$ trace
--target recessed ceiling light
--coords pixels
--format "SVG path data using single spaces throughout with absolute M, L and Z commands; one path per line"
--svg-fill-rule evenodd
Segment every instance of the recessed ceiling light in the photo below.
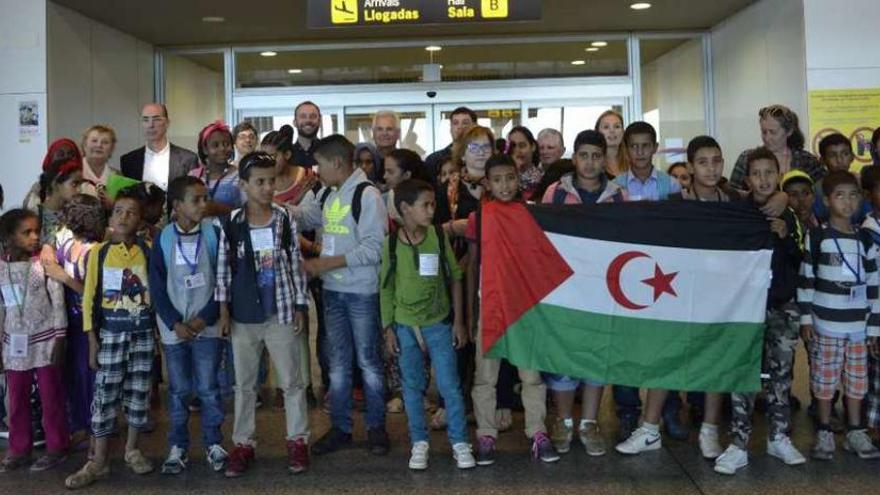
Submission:
M 201 18 L 202 22 L 211 23 L 220 23 L 225 22 L 225 18 L 224 17 L 216 16 L 206 16 Z
M 260 53 L 260 55 L 264 57 L 273 57 L 277 55 L 277 52 L 271 51 L 265 51 Z
M 609 44 L 607 42 L 603 41 L 595 41 L 591 43 L 592 48 L 593 47 L 605 47 Z
M 572 62 L 571 60 L 571 65 L 577 65 L 575 66 L 585 65 L 586 62 L 583 60 L 573 60 Z
M 597 47 L 589 47 L 584 50 L 587 52 L 595 52 L 599 51 L 599 48 Z
M 651 3 L 645 2 L 635 2 L 637 3 L 631 3 L 630 8 L 634 10 L 644 10 L 648 9 L 652 7 Z
M 287 73 L 288 72 L 290 74 L 300 74 L 303 72 L 302 69 L 288 69 Z
M 425 46 L 425 50 L 430 52 L 434 52 L 441 51 L 443 47 L 435 45 L 431 45 L 426 47 Z

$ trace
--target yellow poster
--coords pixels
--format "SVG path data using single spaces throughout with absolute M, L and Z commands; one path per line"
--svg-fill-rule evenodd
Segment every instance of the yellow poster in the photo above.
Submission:
M 821 139 L 830 134 L 839 132 L 851 140 L 855 159 L 852 170 L 857 172 L 862 166 L 872 163 L 870 144 L 871 133 L 880 125 L 880 88 L 871 89 L 823 90 L 809 91 L 809 107 L 810 149 L 815 155 L 819 155 L 818 145 Z

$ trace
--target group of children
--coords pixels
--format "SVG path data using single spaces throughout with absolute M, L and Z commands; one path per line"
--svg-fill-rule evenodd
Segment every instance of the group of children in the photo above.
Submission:
M 427 469 L 430 451 L 424 404 L 432 369 L 455 462 L 462 469 L 493 464 L 502 418 L 496 413 L 500 361 L 475 352 L 472 388 L 466 385 L 460 365 L 468 344 L 481 349 L 479 298 L 481 203 L 522 201 L 521 172 L 512 156 L 495 153 L 491 130 L 477 126 L 467 131 L 437 172 L 461 190 L 440 188 L 418 168 L 418 157 L 402 152 L 386 157 L 384 171 L 392 192 L 384 197 L 355 164 L 355 146 L 340 134 L 326 137 L 312 146 L 322 187 L 309 180 L 293 204 L 278 205 L 276 179 L 302 176 L 286 164 L 291 136 L 271 136 L 267 151 L 248 152 L 234 168 L 229 165 L 233 139 L 225 125 L 211 124 L 198 136 L 203 168 L 171 181 L 167 193 L 170 222 L 158 229 L 141 187 L 131 186 L 116 193 L 107 218 L 102 200 L 71 193 L 58 222 L 67 232 L 55 246 L 54 259 L 46 260 L 40 215 L 17 208 L 0 217 L 4 253 L 0 263 L 2 361 L 8 387 L 10 442 L 0 470 L 46 470 L 66 460 L 73 428 L 90 432 L 88 462 L 65 480 L 67 488 L 83 488 L 109 475 L 108 444 L 121 405 L 126 419 L 124 461 L 138 475 L 154 471 L 153 463 L 138 449 L 138 434 L 147 427 L 157 328 L 168 377 L 169 452 L 160 470 L 168 475 L 182 472 L 190 463 L 189 415 L 192 397 L 199 398 L 202 442 L 209 467 L 230 477 L 243 476 L 256 456 L 255 415 L 260 358 L 267 349 L 283 396 L 289 472 L 307 471 L 311 454 L 328 454 L 351 443 L 352 362 L 360 371 L 366 396 L 369 449 L 378 456 L 387 453 L 383 349 L 397 360 L 411 444 L 410 469 Z M 572 153 L 573 170 L 546 189 L 540 202 L 561 205 L 633 201 L 744 201 L 764 212 L 774 239 L 763 358 L 767 379 L 768 454 L 792 466 L 807 461 L 790 441 L 791 387 L 798 329 L 809 350 L 811 390 L 816 402 L 817 430 L 812 458 L 832 459 L 836 441 L 830 426 L 834 395 L 842 386 L 848 425 L 844 448 L 864 458 L 880 457 L 866 429 L 880 427 L 880 307 L 877 265 L 880 241 L 880 170 L 866 166 L 859 179 L 848 171 L 845 138 L 829 136 L 819 145 L 830 172 L 818 185 L 797 169 L 782 176 L 775 154 L 759 147 L 747 155 L 747 193 L 723 185 L 724 158 L 719 143 L 707 135 L 694 138 L 688 145 L 685 186 L 653 165 L 658 135 L 648 123 L 635 122 L 622 133 L 630 168 L 611 180 L 605 173 L 607 142 L 602 133 L 588 129 L 577 136 Z M 575 432 L 589 456 L 604 456 L 607 447 L 597 420 L 605 383 L 519 368 L 526 431 L 534 458 L 553 463 L 570 450 Z M 748 464 L 748 446 L 756 394 L 731 393 L 730 445 L 724 450 L 719 439 L 723 402 L 721 394 L 705 393 L 698 448 L 719 473 L 732 474 Z M 307 391 L 307 278 L 321 278 L 329 377 L 330 431 L 310 443 Z M 649 389 L 639 425 L 637 413 L 621 414 L 620 454 L 635 454 L 660 448 L 665 404 L 679 392 Z M 218 374 L 229 340 L 236 384 L 231 452 L 225 451 L 221 427 L 225 419 Z M 32 464 L 32 383 L 36 377 L 46 441 L 46 453 Z M 642 410 L 638 389 L 614 386 L 614 398 L 621 411 Z M 307 229 L 322 232 L 311 248 L 320 256 L 304 257 L 300 234 Z M 466 419 L 471 402 L 476 423 L 477 447 L 472 448 Z M 546 425 L 548 388 L 558 416 L 550 432 Z M 577 389 L 582 388 L 579 422 L 573 418 Z M 454 220 L 439 224 L 436 216 L 441 205 Z

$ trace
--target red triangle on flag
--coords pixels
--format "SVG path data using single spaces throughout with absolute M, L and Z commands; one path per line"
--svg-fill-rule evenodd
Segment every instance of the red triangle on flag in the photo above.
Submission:
M 557 251 L 533 216 L 523 203 L 503 203 L 496 201 L 489 201 L 482 204 L 481 233 L 481 293 L 482 353 L 486 352 L 501 338 L 508 328 L 573 274 L 573 270 Z

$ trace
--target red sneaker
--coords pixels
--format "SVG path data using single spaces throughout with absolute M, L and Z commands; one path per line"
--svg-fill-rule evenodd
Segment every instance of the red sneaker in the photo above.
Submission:
M 288 470 L 293 474 L 299 474 L 307 470 L 310 462 L 309 457 L 309 448 L 304 439 L 299 439 L 295 440 L 288 440 L 286 444 L 288 456 Z
M 241 444 L 237 444 L 230 453 L 227 460 L 225 475 L 228 478 L 235 478 L 244 475 L 250 464 L 255 459 L 255 452 L 252 446 Z

